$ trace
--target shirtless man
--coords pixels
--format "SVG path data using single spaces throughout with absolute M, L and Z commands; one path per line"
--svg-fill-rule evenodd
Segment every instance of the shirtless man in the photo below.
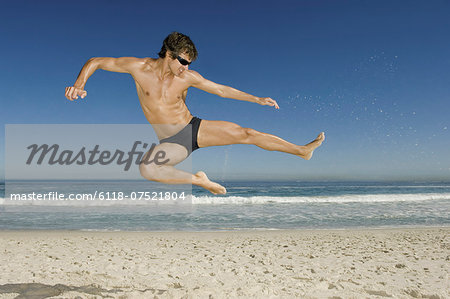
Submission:
M 215 194 L 226 194 L 226 189 L 218 183 L 210 181 L 204 172 L 200 171 L 195 174 L 191 174 L 177 169 L 173 167 L 187 158 L 191 152 L 199 148 L 214 146 L 237 144 L 252 144 L 269 151 L 280 151 L 295 155 L 307 160 L 311 158 L 314 150 L 321 145 L 325 138 L 324 132 L 320 133 L 315 140 L 304 146 L 297 145 L 286 141 L 276 136 L 256 131 L 250 128 L 243 128 L 233 122 L 202 120 L 192 116 L 185 103 L 188 87 L 195 87 L 221 97 L 251 102 L 274 107 L 279 110 L 278 102 L 268 97 L 257 97 L 227 86 L 221 85 L 208 80 L 195 71 L 189 69 L 189 65 L 197 58 L 197 50 L 189 37 L 180 33 L 172 32 L 164 41 L 158 59 L 126 57 L 117 58 L 99 57 L 89 59 L 80 72 L 74 86 L 66 87 L 65 94 L 66 98 L 72 101 L 79 97 L 84 98 L 87 94 L 84 87 L 89 77 L 98 69 L 131 74 L 136 84 L 138 96 L 145 116 L 155 130 L 160 142 L 153 152 L 164 151 L 169 162 L 163 165 L 140 163 L 141 176 L 149 180 L 170 184 L 193 184 L 204 188 Z

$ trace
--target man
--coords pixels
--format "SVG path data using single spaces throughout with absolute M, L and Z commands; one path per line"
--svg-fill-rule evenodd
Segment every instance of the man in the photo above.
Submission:
M 180 33 L 172 32 L 164 41 L 158 59 L 126 57 L 116 58 L 103 57 L 91 58 L 82 68 L 75 83 L 72 87 L 66 87 L 65 96 L 72 101 L 79 97 L 84 98 L 87 94 L 84 87 L 88 78 L 98 69 L 131 74 L 135 81 L 138 95 L 144 114 L 155 130 L 160 142 L 153 152 L 164 151 L 169 161 L 163 165 L 140 163 L 141 176 L 149 180 L 170 184 L 192 184 L 200 186 L 215 194 L 226 194 L 226 189 L 218 183 L 210 181 L 204 172 L 200 171 L 195 174 L 191 174 L 177 169 L 173 167 L 187 158 L 191 152 L 199 148 L 214 146 L 236 144 L 252 144 L 267 150 L 284 152 L 298 156 L 306 160 L 311 158 L 314 150 L 321 145 L 325 138 L 323 131 L 313 142 L 303 146 L 295 145 L 276 136 L 256 131 L 250 128 L 243 128 L 232 122 L 202 120 L 191 115 L 185 103 L 188 87 L 195 87 L 210 93 L 223 97 L 252 102 L 273 107 L 279 109 L 277 102 L 269 97 L 257 97 L 224 85 L 217 84 L 204 78 L 198 73 L 189 69 L 189 65 L 197 58 L 197 50 L 189 37 Z M 144 158 L 154 159 L 148 152 Z

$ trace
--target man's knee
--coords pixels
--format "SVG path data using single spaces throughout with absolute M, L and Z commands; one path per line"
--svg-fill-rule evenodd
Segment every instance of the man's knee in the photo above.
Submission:
M 141 162 L 139 166 L 139 168 L 141 176 L 148 180 L 157 181 L 160 176 L 161 170 L 161 166 L 154 164 L 155 163 L 146 164 L 142 162 Z
M 253 143 L 253 139 L 257 134 L 259 132 L 251 128 L 241 128 L 240 137 L 242 143 L 247 143 L 245 144 L 252 143 Z

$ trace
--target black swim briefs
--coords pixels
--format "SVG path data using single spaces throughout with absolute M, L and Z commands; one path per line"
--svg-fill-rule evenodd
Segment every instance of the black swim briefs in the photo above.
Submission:
M 181 130 L 176 134 L 170 137 L 160 140 L 160 144 L 165 143 L 175 143 L 181 145 L 187 149 L 189 155 L 194 151 L 199 148 L 197 141 L 197 137 L 201 119 L 194 116 L 189 123 Z

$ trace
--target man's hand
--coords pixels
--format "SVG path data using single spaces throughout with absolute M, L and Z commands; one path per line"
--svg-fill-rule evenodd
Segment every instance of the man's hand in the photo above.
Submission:
M 267 105 L 277 108 L 275 109 L 279 109 L 279 107 L 276 101 L 269 97 L 262 97 L 264 98 L 259 98 L 258 103 L 261 105 Z
M 76 86 L 72 86 L 70 87 L 66 87 L 65 92 L 65 96 L 67 99 L 72 101 L 78 99 L 79 95 L 82 99 L 85 97 L 86 97 L 87 93 L 86 91 L 80 88 L 74 87 Z

